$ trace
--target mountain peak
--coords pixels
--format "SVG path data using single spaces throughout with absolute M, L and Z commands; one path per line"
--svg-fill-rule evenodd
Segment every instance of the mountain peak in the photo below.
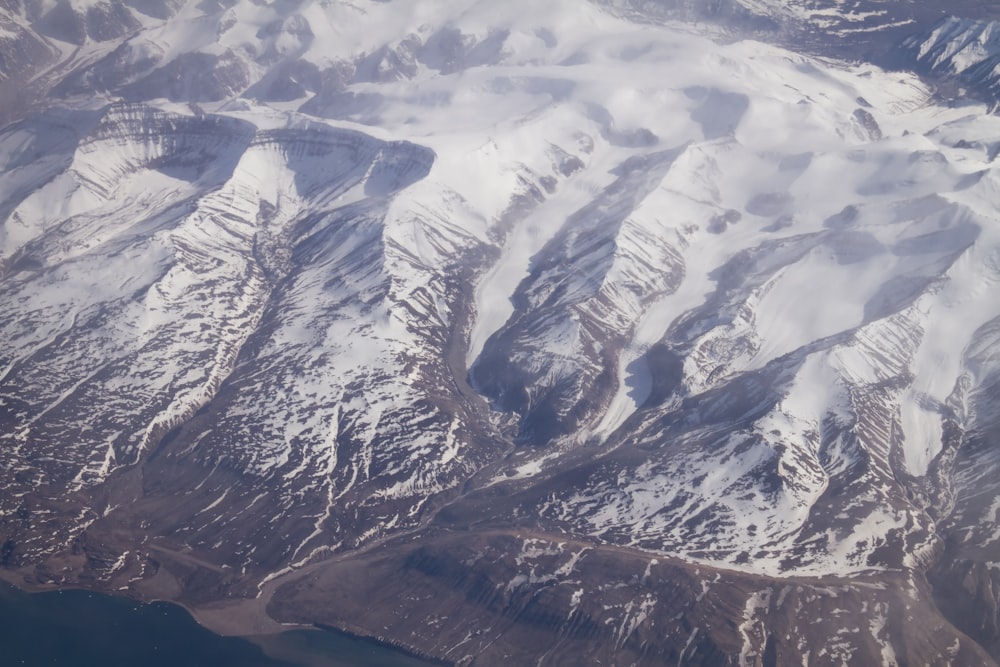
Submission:
M 996 50 L 991 17 L 930 19 L 927 7 L 875 2 L 539 3 L 231 2 L 28 2 L 3 5 L 0 59 L 4 84 L 25 91 L 7 102 L 0 138 L 0 336 L 0 553 L 4 566 L 31 585 L 80 586 L 184 603 L 197 610 L 263 610 L 276 621 L 334 625 L 457 662 L 627 663 L 980 662 L 996 659 L 993 611 L 997 410 L 1000 237 L 995 223 L 997 120 L 985 106 L 908 71 L 885 69 L 858 56 L 871 48 L 985 91 Z M 901 32 L 928 29 L 893 48 Z

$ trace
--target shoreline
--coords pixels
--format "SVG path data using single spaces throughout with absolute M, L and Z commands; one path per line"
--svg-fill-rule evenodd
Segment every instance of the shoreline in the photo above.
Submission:
M 0 567 L 0 582 L 29 595 L 65 591 L 78 591 L 127 600 L 143 605 L 161 602 L 181 608 L 199 626 L 219 637 L 239 639 L 252 643 L 270 657 L 271 641 L 290 631 L 308 631 L 342 636 L 398 655 L 416 659 L 435 665 L 452 665 L 448 661 L 425 654 L 415 648 L 325 623 L 292 623 L 279 621 L 267 614 L 266 608 L 275 591 L 283 584 L 303 576 L 324 563 L 319 561 L 285 573 L 264 583 L 257 597 L 221 600 L 199 606 L 162 594 L 164 581 L 153 581 L 156 576 L 137 582 L 138 586 L 118 590 L 87 585 L 78 581 L 68 582 L 39 582 L 31 565 L 14 569 Z M 167 576 L 173 583 L 173 576 L 161 570 L 160 577 Z
M 286 623 L 275 620 L 266 613 L 266 605 L 270 598 L 269 593 L 265 600 L 263 590 L 260 597 L 223 600 L 203 606 L 195 606 L 186 601 L 165 595 L 147 594 L 139 587 L 130 587 L 116 590 L 87 585 L 80 582 L 40 582 L 35 579 L 29 566 L 15 569 L 0 568 L 0 581 L 28 594 L 75 590 L 128 599 L 143 604 L 162 602 L 174 605 L 183 609 L 201 626 L 218 636 L 247 638 L 257 636 L 274 634 L 297 629 L 318 629 L 314 624 Z M 141 585 L 152 580 L 148 579 L 137 583 Z

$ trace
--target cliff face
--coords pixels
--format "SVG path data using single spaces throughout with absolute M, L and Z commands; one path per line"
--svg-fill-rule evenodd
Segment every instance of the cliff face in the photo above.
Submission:
M 547 7 L 467 1 L 449 11 L 418 3 L 8 2 L 0 6 L 0 85 L 24 85 L 0 132 L 0 553 L 3 565 L 35 584 L 81 585 L 219 610 L 266 606 L 277 619 L 340 626 L 453 662 L 699 664 L 986 663 L 997 654 L 995 525 L 1000 235 L 995 216 L 997 123 L 984 106 L 938 106 L 934 92 L 913 75 L 825 60 L 737 36 L 750 34 L 807 49 L 861 27 L 888 40 L 896 20 L 858 5 L 823 24 L 817 3 L 556 3 Z M 971 53 L 993 58 L 989 24 L 945 23 L 905 46 L 941 72 Z

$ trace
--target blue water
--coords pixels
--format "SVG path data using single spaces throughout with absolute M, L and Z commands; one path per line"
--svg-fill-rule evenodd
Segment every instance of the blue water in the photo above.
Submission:
M 428 667 L 434 664 L 377 644 L 337 632 L 299 630 L 250 641 L 239 638 L 217 636 L 202 627 L 182 608 L 168 603 L 140 604 L 123 598 L 76 590 L 29 594 L 0 583 L 0 665 L 63 665 L 77 667 L 223 667 L 231 665 L 241 667 Z

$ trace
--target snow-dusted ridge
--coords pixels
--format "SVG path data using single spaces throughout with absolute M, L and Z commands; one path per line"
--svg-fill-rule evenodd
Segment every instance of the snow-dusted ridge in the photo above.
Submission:
M 949 16 L 942 19 L 930 29 L 910 36 L 901 45 L 901 51 L 914 61 L 922 69 L 940 77 L 951 76 L 992 104 L 995 109 L 1000 97 L 1000 20 L 978 20 Z
M 731 3 L 728 22 L 705 29 L 627 2 L 458 3 L 336 2 L 25 2 L 2 10 L 0 45 L 39 42 L 52 56 L 35 81 L 53 97 L 44 108 L 0 129 L 0 523 L 0 558 L 58 582 L 88 572 L 144 596 L 160 595 L 157 567 L 198 604 L 213 601 L 190 568 L 224 591 L 267 599 L 284 581 L 374 553 L 387 564 L 409 539 L 403 566 L 463 590 L 462 602 L 519 618 L 536 596 L 569 616 L 543 631 L 601 637 L 623 653 L 667 616 L 667 577 L 678 577 L 696 609 L 719 576 L 740 582 L 713 603 L 735 634 L 720 640 L 703 625 L 680 628 L 673 658 L 696 661 L 709 637 L 743 665 L 765 652 L 784 598 L 822 610 L 825 593 L 789 590 L 836 579 L 866 630 L 829 653 L 845 659 L 910 644 L 888 620 L 887 582 L 905 582 L 922 618 L 938 619 L 923 576 L 975 577 L 984 597 L 1000 560 L 991 477 L 996 468 L 1000 239 L 997 120 L 983 105 L 942 106 L 916 75 L 811 57 L 724 31 L 747 12 L 777 23 L 861 30 L 896 19 L 859 3 Z M 912 48 L 933 68 L 985 68 L 994 56 L 989 24 L 944 23 Z M 473 532 L 461 563 L 435 552 L 451 529 Z M 974 656 L 934 635 L 932 654 Z M 971 565 L 934 570 L 943 552 Z M 608 572 L 625 561 L 642 583 Z M 12 80 L 23 66 L 11 60 L 3 74 Z

